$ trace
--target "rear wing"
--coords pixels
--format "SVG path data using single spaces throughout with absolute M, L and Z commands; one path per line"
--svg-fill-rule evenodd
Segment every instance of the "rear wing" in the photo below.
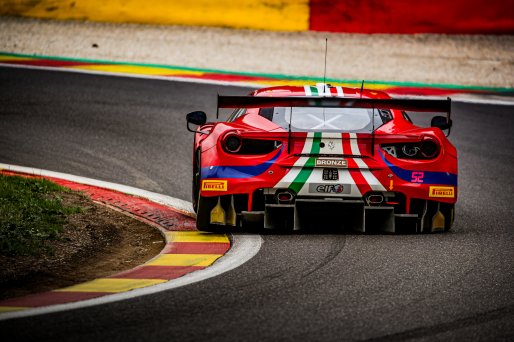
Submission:
M 445 100 L 433 99 L 376 99 L 325 97 L 268 97 L 246 96 L 224 96 L 218 95 L 217 104 L 217 108 L 253 108 L 276 107 L 314 107 L 347 108 L 390 109 L 423 112 L 433 112 L 448 113 L 448 119 L 451 111 L 451 100 L 449 97 Z
M 330 97 L 271 97 L 249 96 L 217 96 L 217 113 L 216 118 L 219 119 L 219 108 L 258 108 L 281 107 L 314 107 L 337 108 L 356 108 L 379 109 L 389 109 L 418 112 L 429 112 L 446 113 L 446 122 L 451 128 L 451 100 L 449 97 L 445 100 L 431 99 L 382 99 Z M 291 123 L 289 126 L 289 147 L 291 138 Z M 374 127 L 372 133 L 372 140 L 374 144 Z

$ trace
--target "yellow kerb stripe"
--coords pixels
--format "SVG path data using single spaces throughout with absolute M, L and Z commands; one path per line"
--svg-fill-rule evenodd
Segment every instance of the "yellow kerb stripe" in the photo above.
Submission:
M 33 58 L 25 57 L 7 56 L 0 56 L 0 61 L 29 61 L 34 60 Z
M 288 31 L 303 31 L 309 29 L 309 0 L 160 0 L 58 0 L 40 0 L 36 1 L 16 0 L 1 0 L 0 5 L 0 15 L 12 15 L 56 19 L 73 19 L 109 22 L 129 22 L 157 24 L 216 26 L 236 28 L 243 28 Z
M 22 307 L 4 306 L 0 306 L 0 313 L 7 312 L 18 311 L 27 309 L 30 307 Z
M 129 65 L 107 64 L 97 64 L 95 65 L 81 65 L 69 67 L 69 68 L 82 69 L 88 70 L 121 73 L 135 74 L 150 75 L 174 75 L 178 74 L 186 76 L 200 76 L 204 74 L 203 72 L 199 71 L 189 71 L 187 70 L 181 71 L 174 69 L 162 68 L 158 67 L 146 66 Z
M 113 293 L 129 291 L 134 289 L 141 288 L 162 283 L 168 280 L 154 279 L 135 279 L 113 278 L 101 278 L 92 281 L 68 287 L 54 291 L 63 292 L 104 292 Z
M 157 258 L 144 265 L 157 266 L 203 266 L 205 267 L 210 265 L 223 255 L 209 254 L 161 254 Z
M 166 232 L 167 238 L 172 242 L 193 242 L 216 243 L 229 243 L 230 241 L 227 235 L 223 234 L 218 234 L 210 233 L 195 231 L 175 231 L 173 232 Z

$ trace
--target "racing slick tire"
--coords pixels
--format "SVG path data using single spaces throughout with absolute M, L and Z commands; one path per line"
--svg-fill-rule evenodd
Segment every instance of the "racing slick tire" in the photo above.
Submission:
M 192 203 L 195 214 L 196 213 L 198 212 L 198 199 L 200 191 L 201 175 L 201 153 L 200 149 L 197 149 L 194 155 L 193 165 L 193 169 L 192 192 Z

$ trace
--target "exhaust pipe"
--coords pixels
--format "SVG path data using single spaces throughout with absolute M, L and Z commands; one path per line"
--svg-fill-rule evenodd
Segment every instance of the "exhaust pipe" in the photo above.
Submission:
M 277 190 L 275 197 L 278 204 L 289 204 L 293 202 L 294 196 L 289 190 Z
M 370 194 L 366 199 L 366 201 L 368 205 L 378 205 L 382 204 L 384 200 L 384 196 L 381 194 Z

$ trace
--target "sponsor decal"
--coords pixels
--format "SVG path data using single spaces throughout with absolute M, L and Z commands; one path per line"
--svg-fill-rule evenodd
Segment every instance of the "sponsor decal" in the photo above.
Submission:
M 333 150 L 335 147 L 335 145 L 333 141 L 329 141 L 328 144 L 328 148 L 329 146 L 330 150 Z
M 228 187 L 227 184 L 227 180 L 203 180 L 202 185 L 202 191 L 227 191 Z
M 315 160 L 315 167 L 327 167 L 346 168 L 347 166 L 347 160 L 343 159 L 322 159 L 320 158 Z
M 430 186 L 429 191 L 429 197 L 440 198 L 454 198 L 455 194 L 454 187 L 442 186 Z
M 312 193 L 323 193 L 344 194 L 349 194 L 351 189 L 350 190 L 350 185 L 346 184 L 321 184 L 311 183 L 313 184 L 309 184 L 309 192 Z

